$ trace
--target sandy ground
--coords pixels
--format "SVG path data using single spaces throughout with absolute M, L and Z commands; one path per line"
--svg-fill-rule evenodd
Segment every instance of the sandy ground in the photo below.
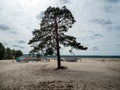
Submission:
M 119 61 L 109 61 L 107 60 L 104 64 L 104 61 L 98 61 L 91 59 L 83 59 L 83 61 L 81 62 L 62 62 L 62 65 L 68 67 L 68 69 L 60 70 L 55 70 L 56 66 L 56 62 L 37 62 L 21 63 L 17 63 L 19 62 L 12 63 L 12 61 L 0 61 L 0 90 L 120 90 L 120 61 L 119 59 L 115 59 Z

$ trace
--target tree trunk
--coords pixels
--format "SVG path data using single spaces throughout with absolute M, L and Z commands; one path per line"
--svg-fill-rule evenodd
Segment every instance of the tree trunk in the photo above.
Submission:
M 55 26 L 56 38 L 56 42 L 57 54 L 57 64 L 58 64 L 57 68 L 60 69 L 61 67 L 60 52 L 59 44 L 58 31 L 58 27 L 56 19 L 55 20 Z
M 58 42 L 56 38 L 57 44 L 57 56 L 58 68 L 57 66 L 58 70 L 61 66 L 60 54 L 59 45 L 59 40 Z

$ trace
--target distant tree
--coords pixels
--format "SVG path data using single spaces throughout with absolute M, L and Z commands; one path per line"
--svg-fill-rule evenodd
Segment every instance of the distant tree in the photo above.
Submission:
M 5 58 L 8 59 L 12 59 L 13 55 L 13 54 L 12 50 L 8 47 L 6 49 L 6 54 Z
M 37 51 L 42 50 L 40 51 L 46 55 L 51 55 L 55 54 L 57 55 L 58 67 L 56 68 L 60 69 L 61 68 L 60 55 L 60 45 L 62 45 L 66 47 L 70 46 L 71 48 L 70 52 L 72 52 L 73 47 L 75 49 L 87 50 L 86 49 L 88 48 L 83 46 L 78 42 L 77 42 L 75 37 L 71 36 L 65 35 L 65 31 L 66 33 L 72 26 L 75 22 L 75 20 L 71 12 L 64 6 L 62 8 L 56 7 L 48 7 L 46 11 L 44 13 L 44 17 L 43 15 L 42 20 L 40 26 L 40 30 L 38 29 L 36 29 L 32 32 L 34 37 L 29 41 L 29 45 L 30 43 L 32 47 L 33 45 L 33 51 Z
M 15 56 L 16 52 L 16 50 L 14 48 L 12 51 L 13 56 Z
M 17 57 L 19 57 L 23 55 L 23 52 L 20 50 L 14 50 L 13 48 L 13 50 L 8 47 L 6 49 L 0 41 L 0 60 L 3 59 L 13 59 Z
M 4 59 L 5 55 L 5 48 L 1 42 L 0 43 L 0 60 L 3 59 Z
M 23 55 L 23 52 L 20 50 L 15 50 L 15 57 L 19 57 Z

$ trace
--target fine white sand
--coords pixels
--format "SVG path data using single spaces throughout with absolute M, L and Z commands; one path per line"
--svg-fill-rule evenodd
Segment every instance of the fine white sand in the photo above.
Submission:
M 0 61 L 0 90 L 120 90 L 120 59 L 93 59 L 85 58 L 81 60 L 83 61 L 75 62 L 62 62 L 62 65 L 68 67 L 68 69 L 55 70 L 56 66 L 57 68 L 57 63 L 56 61 L 52 62 L 35 62 L 24 63 L 14 62 L 13 64 L 11 60 L 4 61 Z

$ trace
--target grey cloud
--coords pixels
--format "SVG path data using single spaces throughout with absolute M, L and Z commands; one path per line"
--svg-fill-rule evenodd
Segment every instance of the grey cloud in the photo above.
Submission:
M 111 26 L 109 26 L 106 28 L 110 31 L 120 31 L 120 26 L 113 26 L 115 27 Z
M 106 7 L 105 6 L 104 11 L 109 13 L 112 12 L 117 12 L 115 11 L 117 10 L 112 7 Z
M 65 4 L 71 2 L 68 0 L 61 0 L 59 1 Z
M 104 20 L 106 19 L 94 19 L 91 21 L 102 25 L 107 25 L 112 24 L 112 21 L 108 20 L 110 19 Z
M 27 27 L 25 28 L 29 29 L 31 28 Z
M 12 31 L 9 33 L 16 34 L 18 32 Z
M 25 48 L 25 47 L 17 45 L 12 45 L 13 47 L 22 49 Z
M 19 40 L 18 43 L 27 43 L 23 40 Z
M 3 41 L 3 43 L 2 41 L 3 45 L 8 46 L 8 43 Z
M 44 11 L 42 11 L 36 16 L 37 20 L 41 20 L 44 14 Z
M 22 47 L 18 47 L 22 49 L 26 47 L 24 47 L 20 46 Z
M 97 51 L 95 50 L 99 50 L 99 48 L 97 46 L 94 46 L 90 49 Z
M 23 26 L 23 24 L 19 24 L 22 26 Z
M 105 37 L 101 34 L 92 32 L 93 31 L 89 31 L 90 36 L 89 34 L 86 38 L 82 38 L 82 40 L 89 41 L 90 40 L 94 40 L 99 39 Z M 91 34 L 90 35 L 90 33 L 91 33 Z
M 4 24 L 0 24 L 0 30 L 4 30 L 2 31 L 6 30 L 10 30 L 10 27 L 8 25 Z
M 116 26 L 115 29 L 116 30 L 120 31 L 120 26 Z
M 116 6 L 112 6 L 111 5 L 103 7 L 103 10 L 108 13 L 118 13 L 119 11 L 119 9 L 120 7 Z
M 92 34 L 94 35 L 87 37 L 90 39 L 97 39 L 103 37 L 103 35 L 99 34 Z
M 116 45 L 119 47 L 120 47 L 120 44 Z
M 19 45 L 11 45 L 14 47 L 19 47 Z
M 109 3 L 118 3 L 120 1 L 118 0 L 103 0 Z
M 103 37 L 103 35 L 99 34 L 94 34 L 94 37 Z
M 120 44 L 116 45 L 120 47 Z
M 110 30 L 114 30 L 113 26 L 108 26 L 107 29 Z

